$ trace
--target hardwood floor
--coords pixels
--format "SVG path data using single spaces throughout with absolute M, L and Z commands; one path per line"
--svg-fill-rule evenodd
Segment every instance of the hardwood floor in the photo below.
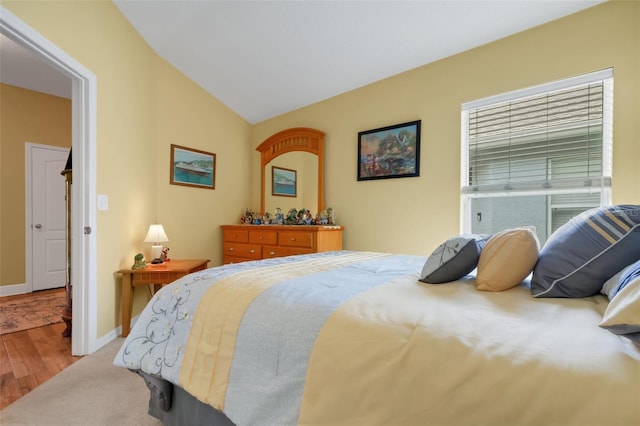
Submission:
M 62 337 L 62 333 L 65 328 L 65 323 L 58 323 L 42 327 L 6 334 L 0 336 L 0 410 L 29 392 L 81 358 L 71 355 L 71 341 L 69 337 Z

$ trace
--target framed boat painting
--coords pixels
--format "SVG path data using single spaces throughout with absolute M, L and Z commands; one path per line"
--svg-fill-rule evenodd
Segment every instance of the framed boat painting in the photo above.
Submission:
M 358 133 L 358 172 L 357 181 L 380 179 L 408 177 L 419 177 L 421 120 L 410 122 L 364 131 Z
M 272 195 L 274 196 L 297 197 L 297 171 L 290 169 L 272 166 Z
M 170 172 L 170 184 L 210 189 L 215 189 L 215 180 L 216 154 L 200 150 L 172 144 L 171 147 Z

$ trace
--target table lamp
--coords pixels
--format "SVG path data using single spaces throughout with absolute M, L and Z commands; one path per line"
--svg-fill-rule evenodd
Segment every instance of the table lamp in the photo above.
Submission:
M 144 241 L 145 242 L 149 243 L 149 242 L 153 243 L 151 252 L 153 260 L 156 260 L 161 258 L 163 247 L 161 243 L 170 241 L 169 240 L 161 224 L 151 224 Z

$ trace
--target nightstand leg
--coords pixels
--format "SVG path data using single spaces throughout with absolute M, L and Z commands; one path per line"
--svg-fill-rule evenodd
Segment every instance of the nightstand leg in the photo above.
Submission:
M 122 337 L 128 336 L 130 329 L 132 310 L 133 289 L 131 283 L 131 274 L 125 273 L 122 276 Z

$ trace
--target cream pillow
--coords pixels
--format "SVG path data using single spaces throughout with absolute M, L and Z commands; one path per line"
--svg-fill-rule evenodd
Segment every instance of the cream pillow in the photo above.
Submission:
M 503 231 L 492 236 L 483 248 L 479 259 L 476 280 L 476 289 L 484 291 L 502 291 L 514 287 L 523 281 L 532 271 L 538 259 L 539 244 L 534 227 L 523 227 Z

